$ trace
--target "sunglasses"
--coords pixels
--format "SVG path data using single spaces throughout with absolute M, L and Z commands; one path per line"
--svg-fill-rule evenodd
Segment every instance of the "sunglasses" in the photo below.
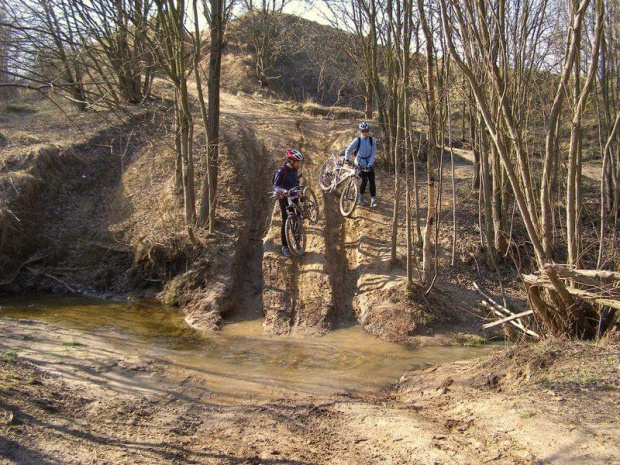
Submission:
M 369 133 L 369 130 L 361 130 L 362 133 Z

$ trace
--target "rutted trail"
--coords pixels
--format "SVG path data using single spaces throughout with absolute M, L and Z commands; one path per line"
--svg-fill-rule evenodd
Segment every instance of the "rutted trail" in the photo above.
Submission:
M 368 331 L 380 337 L 401 342 L 412 342 L 408 337 L 416 328 L 411 306 L 403 300 L 404 272 L 401 266 L 390 264 L 391 224 L 393 198 L 393 183 L 390 176 L 377 171 L 377 179 L 379 204 L 377 208 L 370 208 L 358 206 L 349 218 L 343 218 L 338 211 L 338 200 L 339 190 L 332 194 L 326 194 L 326 211 L 331 223 L 328 228 L 336 240 L 327 248 L 336 268 L 344 275 L 336 280 L 339 287 L 340 307 L 353 314 L 360 324 Z M 338 152 L 349 143 L 354 135 L 350 124 L 340 124 L 331 128 L 329 140 L 325 139 L 324 152 Z M 366 192 L 366 201 L 370 200 Z
M 320 188 L 317 181 L 318 177 L 318 170 L 322 161 L 321 152 L 316 143 L 318 135 L 323 128 L 322 124 L 317 127 L 309 125 L 303 120 L 298 120 L 296 124 L 300 138 L 300 147 L 306 158 L 306 166 L 303 170 L 304 174 L 302 183 L 311 187 L 317 194 L 321 216 L 318 225 L 312 226 L 306 223 L 307 246 L 306 253 L 299 259 L 300 267 L 298 277 L 298 298 L 296 329 L 306 333 L 322 332 L 328 329 L 333 311 L 333 296 L 334 290 L 331 286 L 325 253 L 327 241 L 325 235 L 326 227 L 324 214 L 325 206 L 320 203 Z
M 245 198 L 243 204 L 243 214 L 246 219 L 245 230 L 241 232 L 241 237 L 234 257 L 233 282 L 229 290 L 230 294 L 228 298 L 230 313 L 236 318 L 259 318 L 262 310 L 261 295 L 263 285 L 261 264 L 263 256 L 262 238 L 266 227 L 267 218 L 264 212 L 270 203 L 269 194 L 269 176 L 274 164 L 270 159 L 269 154 L 255 132 L 236 121 L 234 136 L 230 131 L 224 136 L 227 149 L 236 155 L 237 173 L 244 181 Z
M 377 176 L 379 206 L 375 208 L 366 208 L 358 206 L 345 226 L 345 234 L 348 259 L 356 273 L 357 280 L 355 284 L 356 292 L 353 301 L 353 308 L 360 324 L 368 331 L 378 336 L 401 342 L 409 342 L 408 337 L 416 328 L 414 319 L 410 312 L 410 308 L 402 299 L 402 290 L 404 286 L 404 275 L 402 267 L 391 263 L 391 244 L 392 188 L 391 179 L 379 172 Z M 367 203 L 369 198 L 366 192 Z
M 307 237 L 306 252 L 300 259 L 287 259 L 282 256 L 280 239 L 281 215 L 278 203 L 270 198 L 263 200 L 271 191 L 271 177 L 276 167 L 283 163 L 285 150 L 290 147 L 299 149 L 305 154 L 302 183 L 313 188 L 320 200 L 320 190 L 316 181 L 318 168 L 322 162 L 321 151 L 315 142 L 323 131 L 325 126 L 321 120 L 309 127 L 306 120 L 300 119 L 299 113 L 290 111 L 268 101 L 259 107 L 250 104 L 249 99 L 227 95 L 223 99 L 223 111 L 224 119 L 252 129 L 262 149 L 252 149 L 244 140 L 237 144 L 226 142 L 234 151 L 259 158 L 250 164 L 248 156 L 234 157 L 239 171 L 247 173 L 247 178 L 243 179 L 249 202 L 253 202 L 252 217 L 248 227 L 252 229 L 245 247 L 246 252 L 239 262 L 235 279 L 244 283 L 235 285 L 236 300 L 240 306 L 247 306 L 252 309 L 235 309 L 234 314 L 255 314 L 260 307 L 264 315 L 264 331 L 274 334 L 288 334 L 292 332 L 307 334 L 321 334 L 328 330 L 333 322 L 333 296 L 325 253 L 326 243 L 324 232 L 326 228 L 322 204 L 319 223 L 314 226 L 305 223 Z M 244 277 L 243 268 L 248 267 L 248 272 Z M 262 244 L 256 241 L 262 236 Z
M 357 320 L 366 330 L 386 339 L 410 342 L 409 337 L 416 327 L 410 306 L 403 299 L 403 267 L 390 265 L 391 206 L 389 176 L 379 176 L 380 189 L 384 195 L 378 209 L 358 208 L 351 218 L 343 219 L 338 210 L 338 193 L 323 194 L 318 185 L 318 171 L 329 151 L 338 151 L 350 141 L 354 126 L 351 121 L 329 121 L 318 119 L 300 119 L 297 115 L 284 113 L 262 120 L 256 115 L 247 114 L 242 117 L 257 126 L 257 134 L 270 134 L 263 142 L 278 163 L 282 163 L 284 151 L 288 146 L 299 149 L 305 154 L 302 183 L 311 186 L 319 199 L 321 214 L 319 224 L 312 226 L 306 223 L 307 240 L 305 255 L 289 260 L 282 258 L 280 239 L 281 215 L 277 202 L 273 207 L 268 228 L 263 242 L 263 307 L 265 331 L 274 334 L 320 334 L 337 325 Z M 265 121 L 272 122 L 264 131 L 261 127 Z M 277 129 L 273 123 L 275 118 L 278 122 Z
M 281 215 L 279 207 L 276 202 L 271 219 L 271 226 L 264 240 L 265 254 L 263 264 L 263 273 L 266 285 L 263 295 L 263 301 L 265 317 L 264 327 L 266 331 L 276 334 L 286 334 L 292 332 L 300 332 L 306 334 L 320 334 L 329 329 L 333 311 L 333 292 L 330 282 L 325 255 L 326 242 L 324 234 L 325 228 L 324 205 L 319 206 L 321 214 L 318 225 L 305 224 L 307 240 L 305 253 L 302 257 L 289 260 L 282 258 L 280 239 Z M 306 127 L 304 121 L 298 119 L 293 122 L 297 138 L 291 145 L 304 153 L 306 159 L 303 170 L 302 184 L 309 186 L 316 192 L 320 192 L 316 182 L 317 169 L 319 165 L 315 158 L 320 153 L 313 141 L 316 140 L 316 133 Z M 277 153 L 283 153 L 287 146 L 282 146 Z

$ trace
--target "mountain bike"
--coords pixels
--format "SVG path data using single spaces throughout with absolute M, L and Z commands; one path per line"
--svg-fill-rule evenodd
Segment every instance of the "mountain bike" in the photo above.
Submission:
M 335 191 L 338 185 L 345 183 L 341 193 L 339 203 L 340 212 L 344 217 L 348 217 L 352 214 L 356 207 L 359 199 L 359 192 L 358 181 L 361 179 L 360 172 L 365 171 L 353 165 L 345 166 L 345 162 L 336 155 L 331 154 L 320 169 L 319 174 L 319 182 L 323 191 L 328 193 Z
M 318 202 L 315 194 L 311 187 L 307 186 L 300 186 L 290 190 L 285 194 L 287 199 L 287 218 L 285 224 L 285 234 L 288 246 L 291 253 L 296 256 L 300 256 L 304 254 L 306 241 L 306 235 L 302 220 L 307 219 L 311 225 L 317 224 L 319 219 L 319 211 Z M 273 196 L 278 196 L 275 192 Z
M 326 160 L 322 166 L 319 171 L 319 182 L 321 189 L 325 192 L 332 192 L 335 188 L 337 186 L 337 182 L 334 184 L 336 177 L 337 171 L 339 166 L 342 166 L 342 161 L 337 155 L 332 153 Z

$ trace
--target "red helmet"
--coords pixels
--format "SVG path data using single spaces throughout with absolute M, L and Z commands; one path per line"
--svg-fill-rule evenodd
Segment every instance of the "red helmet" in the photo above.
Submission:
M 297 150 L 292 149 L 288 149 L 286 153 L 286 158 L 290 160 L 291 162 L 298 161 L 303 161 L 304 159 L 302 153 Z

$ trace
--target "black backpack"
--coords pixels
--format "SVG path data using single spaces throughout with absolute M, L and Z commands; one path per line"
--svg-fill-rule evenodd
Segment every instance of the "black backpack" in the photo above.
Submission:
M 357 140 L 357 144 L 356 148 L 353 153 L 354 156 L 356 156 L 361 144 L 361 137 L 358 137 Z M 369 140 L 372 148 L 373 143 L 373 139 L 372 136 L 369 136 Z M 367 159 L 371 157 L 369 156 L 362 159 Z

